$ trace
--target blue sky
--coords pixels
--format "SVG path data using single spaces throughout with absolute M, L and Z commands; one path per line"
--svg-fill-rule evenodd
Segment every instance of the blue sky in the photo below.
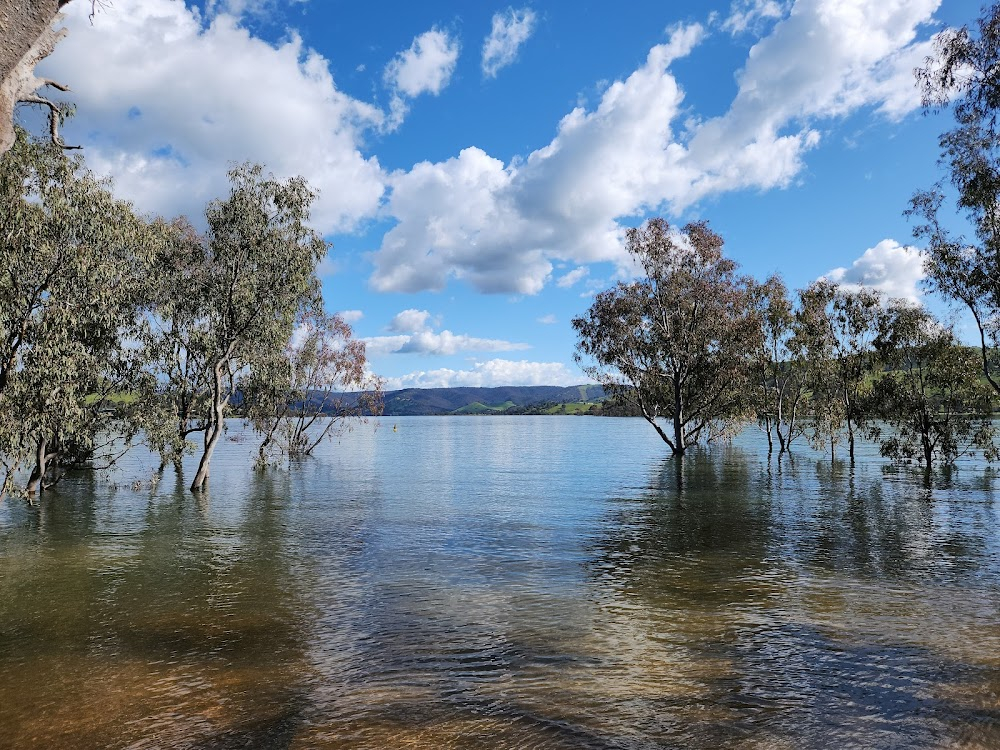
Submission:
M 922 116 L 911 70 L 929 53 L 934 32 L 974 20 L 980 7 L 969 0 L 741 0 L 718 2 L 554 2 L 512 5 L 486 2 L 355 3 L 336 0 L 117 0 L 88 21 L 89 2 L 69 3 L 65 23 L 70 31 L 41 72 L 72 86 L 78 114 L 66 129 L 66 140 L 83 145 L 89 166 L 114 178 L 117 191 L 145 211 L 199 218 L 205 202 L 226 192 L 225 171 L 231 162 L 258 160 L 279 176 L 302 174 L 321 191 L 313 221 L 335 246 L 322 270 L 328 309 L 342 311 L 368 345 L 372 368 L 390 387 L 577 383 L 586 380 L 573 363 L 572 317 L 586 311 L 592 294 L 631 274 L 620 243 L 625 228 L 658 214 L 677 224 L 705 218 L 726 239 L 726 252 L 758 279 L 779 271 L 793 289 L 824 275 L 846 283 L 868 283 L 896 296 L 919 298 L 920 256 L 903 213 L 912 192 L 938 180 L 936 135 L 949 126 L 948 115 Z

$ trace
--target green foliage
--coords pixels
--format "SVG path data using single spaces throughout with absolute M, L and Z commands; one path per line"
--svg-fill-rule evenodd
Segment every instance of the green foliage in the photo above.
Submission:
M 870 416 L 865 406 L 873 375 L 881 369 L 881 362 L 875 344 L 886 323 L 882 297 L 871 289 L 847 290 L 825 281 L 819 281 L 801 291 L 794 345 L 797 357 L 803 362 L 810 396 L 812 424 L 808 439 L 818 448 L 828 445 L 832 451 L 840 437 L 841 429 L 846 429 L 850 458 L 854 458 L 856 430 L 863 429 Z
M 204 487 L 210 462 L 237 392 L 260 398 L 244 405 L 258 425 L 270 420 L 270 434 L 283 436 L 284 451 L 309 453 L 338 420 L 327 420 L 318 435 L 312 434 L 316 393 L 324 393 L 319 410 L 343 418 L 361 409 L 377 413 L 381 389 L 365 371 L 364 344 L 352 339 L 350 327 L 341 319 L 323 315 L 316 267 L 329 248 L 307 224 L 309 207 L 315 196 L 302 178 L 281 181 L 265 176 L 260 165 L 244 165 L 232 170 L 230 197 L 212 202 L 206 212 L 208 231 L 203 237 L 184 220 L 145 222 L 125 202 L 114 199 L 108 186 L 55 146 L 32 141 L 20 130 L 13 148 L 0 163 L 0 456 L 7 470 L 0 493 L 8 489 L 13 471 L 30 468 L 29 493 L 48 486 L 66 465 L 110 465 L 139 435 L 168 462 L 195 448 L 189 436 L 203 432 L 203 453 L 193 487 Z M 333 389 L 366 387 L 370 390 L 354 407 L 337 412 Z M 305 334 L 297 346 L 290 346 L 296 324 L 303 324 Z
M 871 411 L 888 426 L 890 435 L 883 437 L 884 427 L 874 423 L 869 431 L 879 443 L 883 455 L 899 461 L 920 463 L 929 468 L 936 463 L 951 465 L 960 456 L 974 448 L 982 450 L 989 461 L 998 457 L 991 417 L 990 387 L 976 376 L 980 361 L 975 353 L 958 344 L 952 331 L 939 325 L 922 309 L 899 303 L 890 307 L 891 321 L 879 343 L 884 359 L 890 368 L 876 379 L 869 399 Z
M 917 74 L 926 108 L 938 108 L 952 105 L 956 126 L 940 135 L 941 161 L 957 194 L 957 209 L 975 230 L 974 240 L 948 232 L 942 219 L 944 193 L 942 184 L 915 194 L 908 213 L 919 220 L 914 235 L 926 241 L 928 254 L 926 269 L 931 287 L 970 310 L 979 332 L 980 366 L 988 383 L 1000 394 L 1000 380 L 995 363 L 1000 345 L 1000 137 L 997 130 L 997 105 L 1000 100 L 1000 3 L 985 7 L 974 32 L 967 27 L 946 30 L 936 37 L 935 54 Z
M 33 491 L 53 480 L 53 464 L 113 461 L 142 425 L 138 411 L 111 400 L 115 394 L 140 388 L 143 380 L 135 340 L 151 249 L 149 226 L 133 212 L 131 205 L 113 198 L 109 185 L 85 170 L 81 160 L 68 158 L 57 146 L 32 141 L 19 129 L 14 146 L 0 162 L 0 434 L 0 453 L 10 468 L 26 461 L 34 467 L 28 490 Z
M 769 447 L 773 446 L 772 436 L 778 439 L 780 452 L 788 451 L 796 438 L 804 433 L 805 427 L 801 419 L 802 413 L 809 407 L 807 362 L 804 356 L 805 346 L 801 330 L 802 322 L 800 311 L 794 310 L 786 287 L 779 275 L 773 275 L 762 284 L 754 284 L 751 289 L 751 310 L 756 322 L 757 329 L 750 355 L 751 376 L 749 381 L 750 395 L 757 420 L 767 435 Z
M 584 370 L 601 383 L 613 398 L 634 399 L 643 415 L 675 454 L 682 455 L 689 445 L 724 434 L 747 414 L 749 371 L 747 364 L 755 336 L 755 323 L 751 310 L 750 280 L 736 275 L 736 263 L 722 256 L 722 239 L 703 223 L 689 224 L 678 234 L 663 219 L 652 219 L 642 227 L 628 230 L 626 248 L 643 272 L 643 277 L 630 284 L 622 283 L 598 295 L 586 314 L 572 321 L 578 336 L 576 361 L 594 362 Z M 666 432 L 657 420 L 663 418 L 670 424 Z
M 230 171 L 231 191 L 228 199 L 212 201 L 206 211 L 209 232 L 202 239 L 184 224 L 162 225 L 169 242 L 156 267 L 164 269 L 162 290 L 146 340 L 151 356 L 165 368 L 167 377 L 160 393 L 176 429 L 173 435 L 161 434 L 159 442 L 165 457 L 175 457 L 185 449 L 187 434 L 194 431 L 204 432 L 203 451 L 192 489 L 202 489 L 207 481 L 211 458 L 225 427 L 225 421 L 242 380 L 273 376 L 287 366 L 282 357 L 298 316 L 306 310 L 320 310 L 321 302 L 316 268 L 329 249 L 324 240 L 306 225 L 314 193 L 301 177 L 282 181 L 264 175 L 262 166 L 246 164 Z

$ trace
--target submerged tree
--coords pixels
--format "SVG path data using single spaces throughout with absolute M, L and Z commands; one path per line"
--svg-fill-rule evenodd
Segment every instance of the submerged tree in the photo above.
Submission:
M 159 236 L 148 293 L 150 313 L 144 323 L 141 339 L 149 371 L 155 375 L 156 387 L 152 393 L 145 394 L 147 409 L 157 414 L 146 433 L 146 443 L 161 456 L 161 466 L 169 461 L 179 465 L 183 455 L 196 449 L 190 437 L 206 432 L 210 412 L 211 380 L 208 361 L 211 345 L 209 312 L 212 268 L 205 239 L 183 218 L 169 222 L 157 221 L 156 228 Z
M 340 316 L 309 310 L 303 316 L 281 355 L 270 366 L 256 367 L 244 390 L 244 411 L 256 431 L 262 436 L 258 461 L 263 467 L 274 454 L 294 456 L 311 455 L 317 446 L 354 420 L 382 413 L 381 381 L 366 371 L 365 342 L 354 339 L 351 327 Z
M 817 447 L 828 443 L 832 452 L 842 429 L 846 430 L 850 460 L 854 460 L 857 434 L 867 423 L 866 398 L 872 378 L 880 366 L 875 343 L 885 323 L 881 295 L 869 289 L 848 290 L 826 281 L 814 283 L 800 293 L 801 304 L 796 342 L 806 361 L 812 405 L 812 441 Z
M 150 242 L 148 226 L 135 215 L 130 204 L 114 199 L 107 185 L 85 170 L 80 160 L 67 158 L 57 146 L 33 142 L 19 129 L 14 146 L 0 163 L 0 453 L 10 465 L 26 462 L 33 467 L 27 490 L 34 492 L 52 481 L 52 469 L 60 463 L 87 461 L 110 462 L 137 431 L 137 414 L 122 397 L 135 389 L 141 376 L 134 340 L 148 266 Z
M 773 448 L 773 439 L 777 437 L 780 454 L 790 449 L 794 440 L 805 432 L 805 425 L 801 419 L 803 407 L 807 405 L 806 372 L 802 355 L 802 341 L 796 336 L 798 319 L 781 276 L 773 275 L 763 283 L 753 287 L 752 306 L 757 328 L 756 344 L 751 355 L 752 372 L 751 393 L 757 419 L 768 438 L 769 451 Z
M 988 461 L 998 457 L 991 417 L 990 388 L 977 377 L 978 358 L 973 351 L 961 346 L 951 330 L 939 325 L 924 309 L 897 302 L 890 307 L 890 323 L 878 345 L 889 368 L 876 381 L 871 398 L 873 412 L 892 432 L 883 439 L 881 425 L 873 426 L 872 435 L 880 441 L 880 452 L 886 457 L 907 462 L 915 460 L 929 469 L 936 463 L 949 465 L 971 448 L 983 449 Z
M 675 455 L 683 455 L 691 444 L 720 435 L 748 413 L 747 384 L 750 376 L 749 359 L 755 337 L 748 279 L 737 275 L 737 265 L 722 255 L 723 240 L 704 223 L 689 224 L 678 234 L 665 220 L 657 218 L 627 232 L 626 249 L 643 272 L 643 277 L 630 284 L 622 283 L 599 294 L 586 314 L 572 321 L 578 336 L 576 361 L 592 361 L 584 370 L 601 383 L 614 398 L 631 399 Z M 667 430 L 658 422 L 665 418 Z
M 211 458 L 225 428 L 225 422 L 241 379 L 249 376 L 256 367 L 273 361 L 291 336 L 297 316 L 306 306 L 319 304 L 319 286 L 315 269 L 328 250 L 326 242 L 306 224 L 315 194 L 301 177 L 282 181 L 264 175 L 262 166 L 247 164 L 230 171 L 231 193 L 227 199 L 214 201 L 207 207 L 208 232 L 203 246 L 195 255 L 204 266 L 192 275 L 192 290 L 195 286 L 202 306 L 197 321 L 192 325 L 198 330 L 200 367 L 208 382 L 206 410 L 201 417 L 204 427 L 203 450 L 191 489 L 203 490 L 208 479 Z
M 998 351 L 1000 347 L 1000 136 L 997 129 L 997 111 L 1000 104 L 1000 3 L 985 8 L 974 33 L 967 27 L 946 30 L 936 37 L 935 54 L 917 74 L 927 109 L 951 106 L 957 126 L 940 135 L 941 163 L 947 168 L 949 181 L 957 191 L 957 209 L 975 230 L 974 241 L 948 231 L 941 217 L 944 195 L 942 184 L 913 196 L 909 213 L 920 220 L 914 234 L 927 242 L 926 272 L 931 287 L 968 308 L 978 329 L 981 368 L 988 383 L 1000 394 Z

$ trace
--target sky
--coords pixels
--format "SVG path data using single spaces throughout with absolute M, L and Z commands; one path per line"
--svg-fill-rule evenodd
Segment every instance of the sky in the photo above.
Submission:
M 594 294 L 633 274 L 623 246 L 624 231 L 656 215 L 678 226 L 705 219 L 725 240 L 725 252 L 758 280 L 778 271 L 793 290 L 823 276 L 845 284 L 865 284 L 936 307 L 922 292 L 920 250 L 904 212 L 911 194 L 939 180 L 937 135 L 950 126 L 949 114 L 923 114 L 912 72 L 931 52 L 935 32 L 974 21 L 980 6 L 970 0 L 637 0 L 618 4 L 573 0 L 518 5 L 468 0 L 370 3 L 323 0 L 121 0 L 100 3 L 92 20 L 90 3 L 77 0 L 64 8 L 68 34 L 38 73 L 71 86 L 77 114 L 63 129 L 66 142 L 82 146 L 89 168 L 113 178 L 116 193 L 152 215 L 185 215 L 202 227 L 205 203 L 228 193 L 226 170 L 243 161 L 259 162 L 280 178 L 302 174 L 319 193 L 311 220 L 333 246 L 320 269 L 327 310 L 341 313 L 367 345 L 371 369 L 386 380 L 386 388 L 577 384 L 588 380 L 573 360 L 572 318 L 587 311 Z

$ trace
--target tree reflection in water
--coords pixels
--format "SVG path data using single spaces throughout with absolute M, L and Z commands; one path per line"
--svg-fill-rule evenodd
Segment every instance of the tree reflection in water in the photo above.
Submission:
M 862 455 L 855 467 L 801 455 L 791 460 L 759 453 L 752 439 L 666 461 L 640 421 L 523 418 L 408 421 L 398 433 L 354 433 L 322 458 L 264 474 L 249 473 L 243 461 L 219 462 L 208 496 L 196 500 L 169 468 L 155 487 L 115 489 L 79 475 L 32 505 L 6 501 L 0 512 L 0 742 L 17 747 L 269 747 L 731 748 L 1000 746 L 1000 557 L 994 476 L 972 466 L 932 483 Z
M 770 747 L 895 746 L 904 735 L 908 746 L 939 746 L 942 737 L 983 747 L 1000 745 L 1000 714 L 994 698 L 1000 694 L 998 605 L 997 580 L 996 514 L 991 502 L 992 478 L 973 471 L 964 488 L 948 480 L 935 490 L 875 465 L 856 467 L 827 461 L 766 459 L 733 447 L 665 461 L 640 497 L 620 499 L 614 507 L 590 568 L 594 583 L 617 594 L 603 604 L 615 628 L 627 630 L 663 683 L 683 682 L 690 690 L 676 699 L 649 703 L 684 746 L 742 746 L 748 742 Z M 966 491 L 981 502 L 956 501 L 954 491 Z

